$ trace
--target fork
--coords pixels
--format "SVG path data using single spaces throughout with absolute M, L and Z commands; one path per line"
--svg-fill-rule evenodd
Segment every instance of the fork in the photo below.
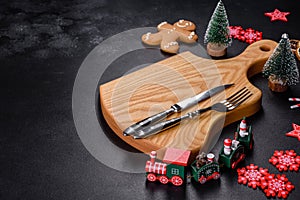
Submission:
M 179 124 L 182 121 L 193 118 L 200 115 L 201 114 L 210 110 L 214 110 L 220 112 L 226 112 L 231 111 L 237 107 L 249 98 L 252 94 L 250 90 L 245 87 L 244 87 L 226 99 L 223 100 L 208 107 L 191 112 L 187 113 L 183 116 L 164 121 L 144 128 L 138 131 L 137 132 L 137 133 L 133 135 L 134 139 L 145 138 L 158 133 L 175 126 Z

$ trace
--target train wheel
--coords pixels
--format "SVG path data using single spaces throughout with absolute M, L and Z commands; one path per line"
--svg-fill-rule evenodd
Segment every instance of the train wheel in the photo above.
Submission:
M 207 180 L 206 177 L 202 176 L 201 176 L 198 181 L 200 182 L 198 183 L 204 184 L 206 181 Z
M 173 176 L 171 179 L 171 183 L 176 186 L 179 186 L 183 184 L 183 179 L 179 176 Z
M 159 180 L 162 184 L 167 184 L 169 181 L 167 177 L 165 176 L 161 176 L 160 175 Z
M 147 176 L 147 180 L 148 180 L 152 182 L 156 181 L 156 175 L 152 173 L 149 173 Z
M 218 172 L 216 172 L 212 174 L 214 180 L 215 179 L 216 180 L 220 178 L 220 173 Z

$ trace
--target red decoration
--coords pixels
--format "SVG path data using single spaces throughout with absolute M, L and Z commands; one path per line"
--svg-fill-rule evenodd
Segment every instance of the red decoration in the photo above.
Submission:
M 244 31 L 242 27 L 240 26 L 229 26 L 230 34 L 231 37 L 233 38 L 237 38 L 242 34 L 243 34 Z
M 269 160 L 269 162 L 275 166 L 280 171 L 288 171 L 288 170 L 297 172 L 299 170 L 300 162 L 300 156 L 297 156 L 297 155 L 294 150 L 292 150 L 280 151 L 276 150 L 273 155 Z
M 300 98 L 289 98 L 289 101 L 300 101 Z
M 247 43 L 251 44 L 256 41 L 258 41 L 262 39 L 262 32 L 255 30 L 251 28 L 249 28 L 245 30 L 240 26 L 229 26 L 230 34 L 231 37 Z
M 296 104 L 289 107 L 292 109 L 299 108 L 300 106 L 300 104 Z
M 183 150 L 172 148 L 168 148 L 165 153 L 165 155 L 163 159 L 163 162 L 167 163 L 171 163 L 176 165 L 187 166 L 187 163 L 191 152 L 189 151 Z
M 268 170 L 266 169 L 260 168 L 259 167 L 253 164 L 249 164 L 251 165 L 241 168 L 237 169 L 238 175 L 238 183 L 246 185 L 246 184 L 254 189 L 261 186 L 261 181 L 264 176 L 268 175 Z
M 275 176 L 275 174 L 269 174 L 261 179 L 261 187 L 268 198 L 269 197 L 275 197 L 277 196 L 279 198 L 287 198 L 289 193 L 295 188 L 293 184 L 287 180 L 289 179 L 283 174 L 281 175 L 279 174 Z
M 153 163 L 150 161 L 148 161 L 146 162 L 145 171 L 148 172 L 160 174 L 166 174 L 167 168 L 167 164 L 159 162 L 155 162 Z
M 293 123 L 292 125 L 294 129 L 293 131 L 286 133 L 286 137 L 287 136 L 298 138 L 298 141 L 300 141 L 300 126 L 296 124 Z
M 266 196 L 269 197 L 287 198 L 289 194 L 295 187 L 292 183 L 288 181 L 288 179 L 285 174 L 280 175 L 270 174 L 267 169 L 260 168 L 259 169 L 257 165 L 251 164 L 248 166 L 244 167 L 237 170 L 238 174 L 238 183 L 246 185 L 246 184 L 254 189 L 258 188 L 262 189 Z
M 262 39 L 262 32 L 257 31 L 253 30 L 255 29 L 250 28 L 246 29 L 246 30 L 243 37 L 244 37 L 246 42 L 250 44 L 252 44 L 254 42 Z
M 286 22 L 288 21 L 286 17 L 286 16 L 290 14 L 290 12 L 282 12 L 277 9 L 276 8 L 273 12 L 269 12 L 265 13 L 265 16 L 267 16 L 271 18 L 270 20 L 273 21 L 280 20 Z

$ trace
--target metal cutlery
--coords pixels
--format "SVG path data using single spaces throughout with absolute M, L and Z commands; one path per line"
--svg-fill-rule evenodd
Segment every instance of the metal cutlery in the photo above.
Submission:
M 220 92 L 233 85 L 235 84 L 224 84 L 226 85 L 221 85 L 205 91 L 199 94 L 189 98 L 183 100 L 171 106 L 170 109 L 166 110 L 154 115 L 144 119 L 130 126 L 123 131 L 123 135 L 125 136 L 137 134 L 137 131 L 150 126 L 159 121 L 163 120 L 167 117 L 174 113 L 179 112 L 197 104 L 198 103 Z
M 164 121 L 155 124 L 151 126 L 148 126 L 144 128 L 137 131 L 133 136 L 136 139 L 149 137 L 149 136 L 153 135 L 177 125 L 181 122 L 188 119 L 191 119 L 201 114 L 210 110 L 214 110 L 220 112 L 226 112 L 231 111 L 236 108 L 245 101 L 252 95 L 251 91 L 245 87 L 244 87 L 229 97 L 223 100 L 208 107 L 191 112 L 188 113 L 179 117 Z

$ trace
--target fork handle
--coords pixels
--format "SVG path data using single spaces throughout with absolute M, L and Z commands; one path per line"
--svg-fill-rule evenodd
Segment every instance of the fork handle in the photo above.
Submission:
M 148 126 L 138 131 L 137 132 L 137 133 L 133 135 L 134 139 L 145 138 L 151 136 L 168 129 L 177 125 L 182 121 L 187 120 L 185 119 L 190 119 L 203 113 L 211 109 L 211 107 L 207 107 L 207 108 L 197 110 L 193 112 L 190 112 L 180 117 L 174 118 L 158 123 L 155 124 L 151 126 Z

